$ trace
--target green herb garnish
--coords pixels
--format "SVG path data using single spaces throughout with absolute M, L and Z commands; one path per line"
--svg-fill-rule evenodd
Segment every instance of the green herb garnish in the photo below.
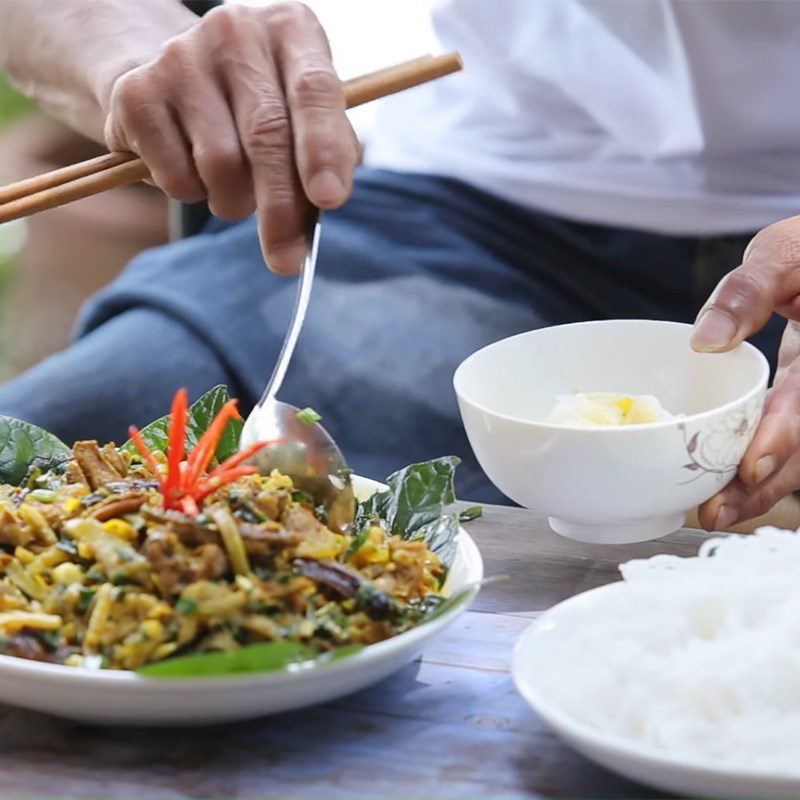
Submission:
M 482 507 L 476 505 L 461 511 L 459 514 L 459 522 L 468 522 L 482 516 Z
M 198 603 L 192 598 L 181 596 L 175 605 L 175 610 L 179 613 L 186 615 L 194 614 L 198 609 Z
M 77 609 L 82 612 L 87 610 L 91 603 L 95 595 L 97 590 L 92 588 L 80 588 L 80 598 L 77 604 Z
M 130 574 L 125 569 L 113 570 L 109 576 L 109 580 L 113 585 L 118 587 L 132 584 L 134 582 Z
M 66 538 L 62 538 L 56 543 L 56 547 L 66 553 L 77 558 L 78 556 L 77 546 L 73 540 Z
M 310 425 L 317 423 L 322 419 L 321 415 L 312 408 L 311 407 L 307 407 L 297 412 L 297 417 L 299 421 L 305 424 Z
M 46 503 L 53 503 L 57 498 L 57 493 L 52 490 L 39 488 L 31 491 L 26 495 L 25 499 Z
M 58 647 L 61 638 L 59 630 L 48 630 L 42 632 L 40 635 L 42 640 L 50 650 L 54 650 Z

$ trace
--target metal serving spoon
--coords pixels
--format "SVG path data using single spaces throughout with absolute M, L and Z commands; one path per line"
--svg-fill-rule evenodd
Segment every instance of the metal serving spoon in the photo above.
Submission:
M 258 441 L 283 440 L 262 450 L 253 458 L 260 471 L 265 474 L 275 469 L 292 478 L 295 487 L 308 493 L 326 511 L 328 523 L 332 528 L 346 530 L 353 522 L 355 504 L 349 469 L 340 450 L 325 429 L 317 422 L 302 420 L 298 415 L 299 409 L 275 398 L 282 384 L 305 318 L 315 272 L 320 236 L 321 214 L 312 220 L 308 238 L 308 250 L 299 274 L 298 286 L 293 313 L 278 359 L 261 398 L 246 419 L 241 436 L 241 448 L 246 447 Z
M 244 447 L 257 441 L 279 439 L 285 442 L 262 449 L 254 459 L 262 472 L 277 469 L 291 477 L 298 488 L 308 492 L 325 509 L 330 527 L 344 530 L 353 523 L 354 499 L 349 470 L 339 449 L 324 428 L 315 422 L 307 423 L 298 418 L 298 409 L 275 398 L 283 380 L 305 317 L 315 269 L 319 242 L 320 218 L 316 217 L 309 239 L 309 249 L 301 269 L 294 311 L 278 360 L 261 399 L 246 420 L 240 443 Z M 346 106 L 350 108 L 395 93 L 460 70 L 462 65 L 458 52 L 434 56 L 425 56 L 345 82 L 344 87 Z

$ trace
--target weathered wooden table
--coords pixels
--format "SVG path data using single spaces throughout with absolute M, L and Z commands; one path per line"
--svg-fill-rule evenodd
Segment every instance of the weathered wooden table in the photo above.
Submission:
M 509 672 L 510 653 L 519 631 L 543 610 L 576 593 L 616 579 L 618 561 L 665 552 L 687 555 L 695 552 L 704 535 L 697 531 L 683 530 L 659 542 L 609 548 L 585 546 L 556 537 L 543 519 L 516 508 L 486 507 L 484 517 L 468 526 L 484 555 L 487 575 L 508 573 L 510 580 L 485 587 L 472 609 L 426 650 L 423 658 L 377 686 L 325 706 L 247 723 L 200 729 L 124 729 L 87 727 L 0 706 L 0 797 L 316 797 L 358 798 L 593 797 L 656 797 L 656 793 L 615 776 L 583 760 L 546 729 L 516 693 Z

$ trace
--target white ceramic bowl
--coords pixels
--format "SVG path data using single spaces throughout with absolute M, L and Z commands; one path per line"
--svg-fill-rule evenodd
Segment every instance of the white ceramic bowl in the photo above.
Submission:
M 369 646 L 350 657 L 308 669 L 206 678 L 169 680 L 144 677 L 128 671 L 96 670 L 41 663 L 0 654 L 0 702 L 91 723 L 137 725 L 180 725 L 215 723 L 251 718 L 300 708 L 348 694 L 381 680 L 416 657 L 426 641 L 451 623 L 465 608 L 460 606 L 426 624 L 390 639 Z M 444 587 L 450 594 L 483 579 L 483 561 L 474 541 L 461 528 L 458 538 L 456 556 Z M 362 498 L 383 487 L 380 483 L 356 477 L 356 492 Z
M 691 326 L 682 323 L 636 320 L 613 320 L 562 325 L 528 332 L 491 344 L 468 357 L 456 370 L 454 384 L 465 428 L 479 463 L 496 486 L 518 504 L 548 515 L 553 530 L 567 537 L 593 543 L 624 543 L 659 538 L 682 526 L 687 511 L 716 494 L 733 476 L 760 420 L 769 373 L 767 361 L 757 349 L 746 343 L 726 354 L 698 354 L 689 347 Z M 560 396 L 575 392 L 612 392 L 655 395 L 669 412 L 683 418 L 653 424 L 598 428 L 580 428 L 544 422 Z

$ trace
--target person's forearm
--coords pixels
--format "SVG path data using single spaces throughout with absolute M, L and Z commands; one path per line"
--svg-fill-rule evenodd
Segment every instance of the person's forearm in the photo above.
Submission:
M 115 79 L 132 68 L 153 58 L 165 41 L 190 27 L 199 19 L 175 0 L 64 0 L 0 0 L 0 67 L 20 90 L 40 104 L 45 110 L 93 138 L 102 141 L 109 98 Z
M 296 0 L 273 1 L 259 8 L 227 3 L 198 18 L 174 0 L 0 0 L 0 63 L 31 96 L 80 129 L 104 141 L 110 150 L 135 152 L 147 167 L 152 182 L 173 198 L 189 204 L 205 199 L 214 215 L 226 220 L 238 220 L 257 213 L 259 236 L 266 263 L 277 273 L 295 273 L 304 261 L 309 205 L 322 209 L 339 208 L 351 193 L 360 147 L 346 114 L 346 92 L 334 69 L 327 35 L 311 9 Z

